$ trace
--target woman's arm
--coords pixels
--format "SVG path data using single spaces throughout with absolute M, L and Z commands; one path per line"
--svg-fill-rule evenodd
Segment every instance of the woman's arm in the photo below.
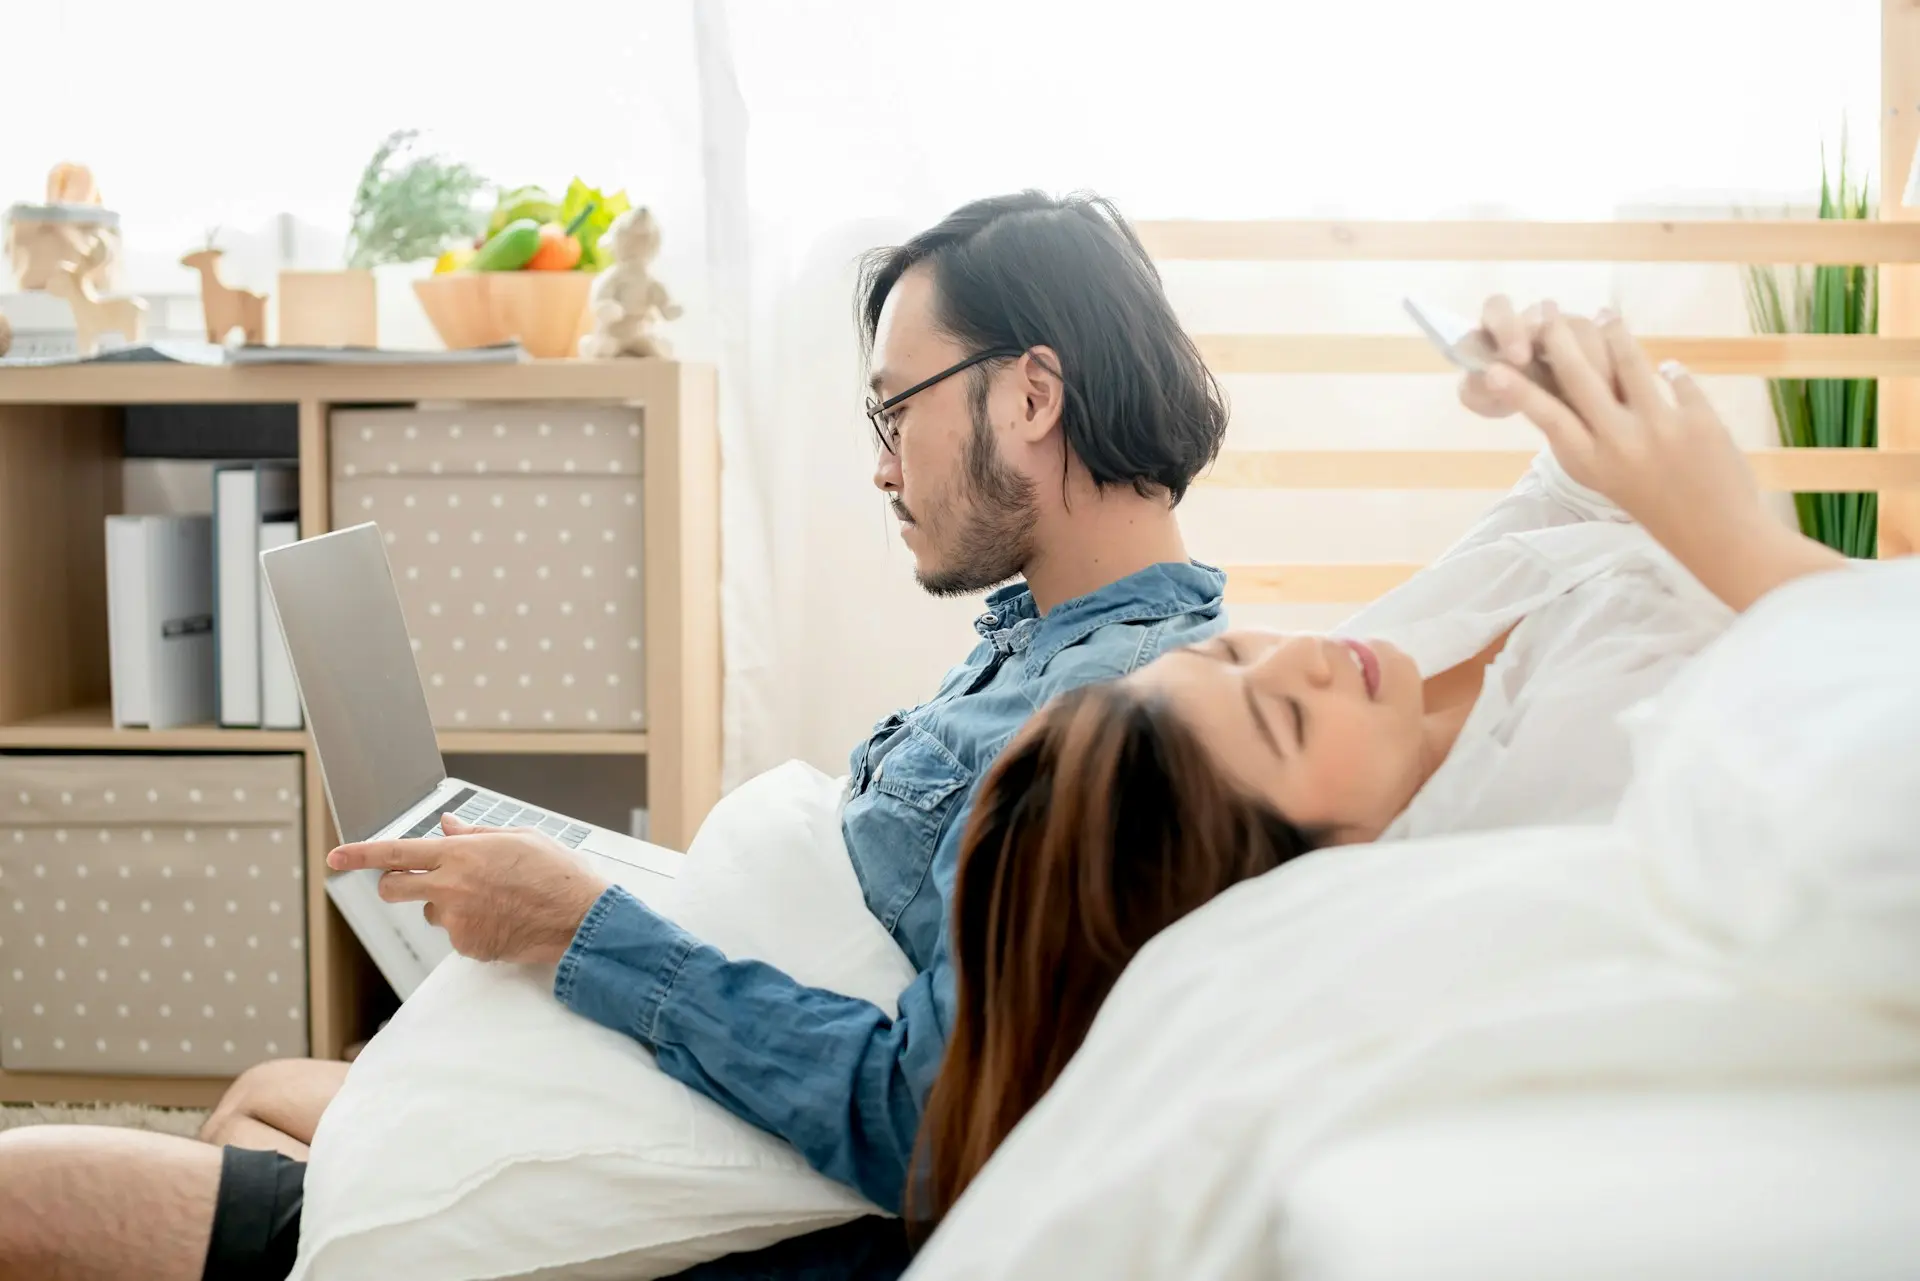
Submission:
M 1730 608 L 1741 612 L 1785 581 L 1846 565 L 1842 555 L 1783 526 L 1766 511 L 1750 469 L 1708 400 L 1685 370 L 1673 363 L 1656 373 L 1619 318 L 1605 315 L 1597 326 L 1605 351 L 1602 364 L 1563 316 L 1547 313 L 1540 344 L 1565 399 L 1553 396 L 1503 363 L 1484 375 L 1484 392 L 1524 414 L 1542 430 L 1564 471 L 1576 482 L 1612 499 Z

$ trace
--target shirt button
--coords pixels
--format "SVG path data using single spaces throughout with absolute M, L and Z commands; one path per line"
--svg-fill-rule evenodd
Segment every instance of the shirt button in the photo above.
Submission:
M 985 625 L 990 627 L 998 625 L 999 620 L 997 615 L 988 612 L 981 620 Z

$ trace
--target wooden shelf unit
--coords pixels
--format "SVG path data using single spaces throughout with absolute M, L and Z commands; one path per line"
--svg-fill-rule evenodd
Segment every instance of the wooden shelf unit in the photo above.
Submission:
M 312 1050 L 330 1058 L 367 1033 L 365 997 L 377 976 L 324 892 L 324 856 L 336 840 L 307 733 L 193 726 L 161 731 L 115 729 L 108 708 L 104 517 L 121 510 L 120 463 L 123 407 L 136 404 L 293 404 L 298 410 L 302 536 L 328 532 L 331 513 L 328 418 L 333 408 L 435 402 L 564 402 L 638 405 L 643 412 L 647 726 L 644 732 L 445 731 L 439 737 L 443 753 L 631 757 L 636 801 L 644 793 L 654 841 L 683 849 L 720 790 L 719 468 L 715 376 L 711 367 L 659 360 L 541 361 L 515 365 L 205 367 L 158 365 L 0 369 L 0 751 L 287 752 L 305 757 L 308 963 Z M 0 1102 L 134 1101 L 173 1106 L 209 1106 L 226 1084 L 219 1079 L 0 1073 Z
M 121 751 L 304 752 L 311 746 L 304 730 L 261 730 L 224 728 L 213 725 L 182 726 L 164 730 L 114 728 L 109 706 L 101 705 L 50 713 L 0 727 L 0 750 L 39 749 Z M 437 735 L 442 754 L 578 755 L 643 756 L 649 751 L 647 732 L 442 731 Z

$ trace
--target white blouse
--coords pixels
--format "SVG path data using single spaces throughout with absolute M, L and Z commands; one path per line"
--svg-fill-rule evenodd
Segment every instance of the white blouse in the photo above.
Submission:
M 1665 687 L 1686 662 L 1723 632 L 1735 616 L 1615 505 L 1569 478 L 1549 451 L 1541 451 L 1526 477 L 1442 558 L 1341 625 L 1338 635 L 1389 641 L 1412 657 L 1428 678 L 1476 655 L 1510 626 L 1513 633 L 1485 672 L 1483 687 L 1449 755 L 1381 838 L 1396 839 L 1533 824 L 1605 822 L 1612 817 L 1630 773 L 1628 742 L 1618 714 Z

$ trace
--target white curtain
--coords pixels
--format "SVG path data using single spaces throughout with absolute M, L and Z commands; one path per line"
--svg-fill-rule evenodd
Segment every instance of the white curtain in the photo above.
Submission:
M 718 362 L 722 377 L 728 780 L 797 755 L 833 769 L 872 719 L 923 696 L 969 645 L 975 604 L 921 595 L 872 486 L 850 296 L 858 252 L 911 235 L 968 198 L 1021 187 L 1101 190 L 1133 217 L 1609 217 L 1771 211 L 1808 200 L 1846 122 L 1858 161 L 1877 159 L 1879 5 L 1872 0 L 1498 0 L 1138 4 L 1072 0 L 650 0 L 618 7 L 543 10 L 438 0 L 263 7 L 232 0 L 57 0 L 10 10 L 5 21 L 11 123 L 0 142 L 0 202 L 37 198 L 48 167 L 62 158 L 88 162 L 124 218 L 135 289 L 190 288 L 173 261 L 214 224 L 263 242 L 280 212 L 338 235 L 360 164 L 386 130 L 407 125 L 499 181 L 562 184 L 576 173 L 654 206 L 666 231 L 659 273 L 690 311 L 672 333 L 681 354 Z M 1411 291 L 1463 310 L 1491 289 L 1622 306 L 1642 331 L 1735 333 L 1745 324 L 1732 268 L 1167 265 L 1168 288 L 1193 331 L 1401 331 L 1398 297 Z M 1191 551 L 1211 560 L 1419 559 L 1434 552 L 1487 500 L 1485 495 L 1196 492 L 1183 510 Z M 1231 378 L 1232 448 L 1526 445 L 1524 429 L 1463 421 L 1440 378 Z M 1757 442 L 1770 430 L 1758 384 L 1723 379 L 1715 388 L 1742 434 Z M 1239 610 L 1243 621 L 1315 626 L 1340 608 Z

